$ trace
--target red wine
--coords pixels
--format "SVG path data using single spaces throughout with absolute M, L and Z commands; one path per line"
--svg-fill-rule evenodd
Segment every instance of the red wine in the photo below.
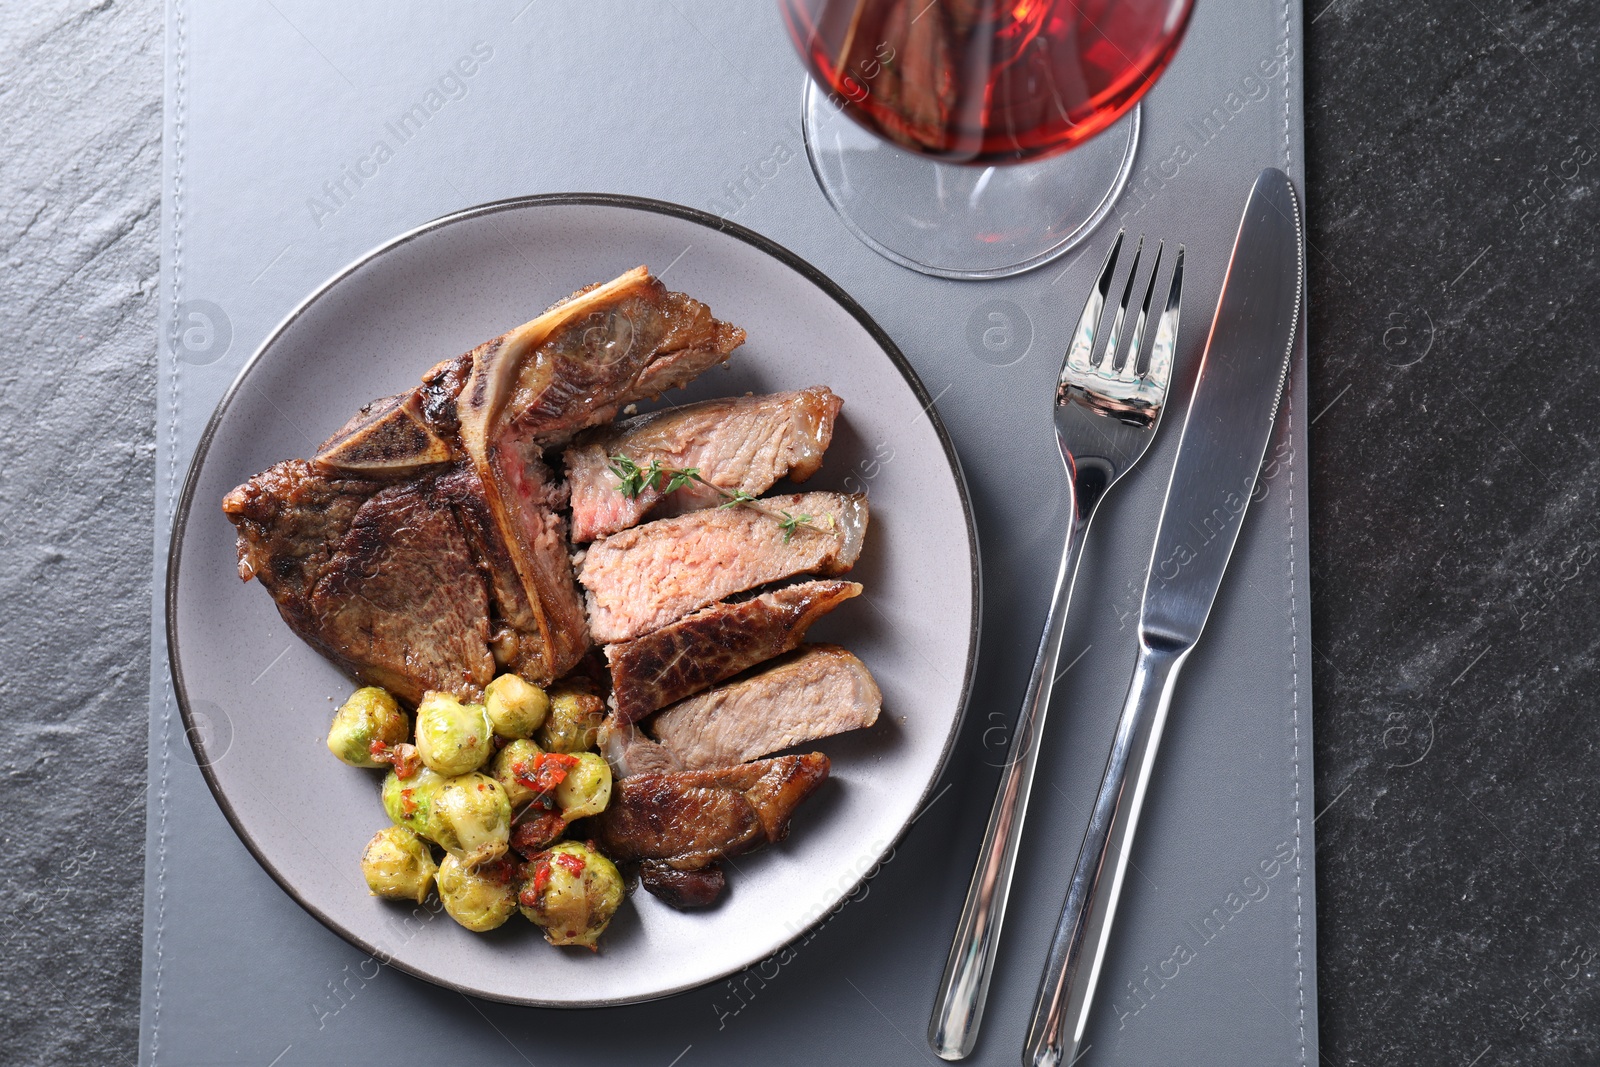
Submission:
M 829 90 L 832 102 L 870 131 L 908 149 L 942 161 L 983 164 L 1030 161 L 1070 148 L 1106 128 L 1133 106 L 1166 68 L 1187 27 L 1194 0 L 780 0 L 789 30 L 814 77 Z

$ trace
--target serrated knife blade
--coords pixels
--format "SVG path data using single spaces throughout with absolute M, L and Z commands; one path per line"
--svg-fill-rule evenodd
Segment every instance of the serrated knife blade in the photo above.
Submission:
M 1249 504 L 1270 438 L 1287 373 L 1301 299 L 1303 267 L 1299 206 L 1292 185 L 1284 172 L 1269 168 L 1258 175 L 1243 214 L 1182 434 L 1154 546 L 1142 607 L 1140 636 L 1169 643 L 1196 643 L 1209 613 Z

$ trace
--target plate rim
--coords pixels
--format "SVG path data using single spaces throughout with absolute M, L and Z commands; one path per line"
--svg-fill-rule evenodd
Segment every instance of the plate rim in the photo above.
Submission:
M 941 781 L 966 717 L 976 673 L 982 620 L 981 553 L 969 486 L 958 454 L 932 398 L 912 364 L 888 334 L 854 298 L 812 263 L 771 238 L 720 216 L 678 203 L 628 194 L 583 192 L 528 194 L 486 202 L 444 214 L 403 232 L 360 255 L 315 287 L 273 327 L 241 367 L 213 409 L 191 457 L 170 529 L 164 580 L 164 630 L 167 664 L 186 739 L 209 790 L 236 836 L 279 888 L 326 929 L 379 962 L 443 989 L 496 1002 L 539 1008 L 600 1008 L 649 1003 L 703 987 L 744 969 L 791 944 L 826 922 L 836 910 L 898 846 L 925 808 L 931 791 Z M 204 732 L 196 728 L 181 665 L 177 623 L 178 587 L 185 538 L 202 468 L 224 417 L 254 369 L 280 337 L 317 301 L 368 263 L 424 235 L 462 221 L 507 211 L 548 206 L 595 206 L 656 213 L 725 233 L 772 257 L 814 285 L 856 320 L 887 356 L 920 401 L 953 472 L 968 536 L 971 577 L 970 634 L 958 705 L 934 769 L 906 822 L 899 827 L 864 875 L 819 912 L 818 916 L 766 953 L 705 978 L 642 995 L 580 1000 L 555 1000 L 494 994 L 439 977 L 400 960 L 334 920 L 308 899 L 278 870 L 244 826 L 216 777 L 204 747 Z

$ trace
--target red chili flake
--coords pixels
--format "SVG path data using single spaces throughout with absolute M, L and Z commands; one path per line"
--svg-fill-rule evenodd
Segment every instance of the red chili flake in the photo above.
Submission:
M 535 863 L 535 867 L 532 886 L 535 893 L 542 893 L 548 888 L 551 878 L 549 857 L 540 857 Z
M 390 746 L 379 740 L 374 740 L 369 747 L 370 755 L 376 762 L 390 764 L 398 777 L 404 780 L 413 777 L 421 766 L 421 760 L 415 746 L 403 742 Z
M 482 877 L 502 885 L 510 883 L 516 872 L 515 865 L 507 860 L 502 859 L 478 865 L 475 870 Z
M 586 866 L 586 860 L 584 856 L 569 852 L 560 852 L 555 855 L 552 861 L 576 877 L 581 876 Z
M 543 793 L 552 790 L 562 782 L 572 768 L 580 762 L 577 756 L 557 753 L 538 753 L 512 764 L 513 777 L 525 787 L 536 792 Z
M 510 846 L 523 855 L 532 858 L 552 844 L 561 834 L 565 827 L 565 821 L 556 813 L 530 807 L 519 815 L 511 830 Z
M 413 796 L 414 790 L 410 789 L 404 789 L 400 791 L 402 812 L 407 818 L 418 810 L 418 805 Z

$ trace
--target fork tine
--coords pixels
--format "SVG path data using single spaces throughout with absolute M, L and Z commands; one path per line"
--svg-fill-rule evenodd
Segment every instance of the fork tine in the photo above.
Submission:
M 1114 378 L 1119 343 L 1130 297 L 1138 270 L 1144 239 L 1142 234 L 1139 239 L 1121 299 L 1117 308 L 1108 338 L 1104 354 L 1098 364 L 1101 375 Z
M 1066 381 L 1069 372 L 1086 373 L 1090 371 L 1098 324 L 1108 295 L 1118 256 L 1126 232 L 1120 230 L 1105 259 L 1095 287 L 1087 299 L 1072 338 L 1062 372 L 1062 382 Z
M 1138 365 L 1144 344 L 1152 298 L 1161 266 L 1164 249 L 1164 241 L 1160 241 L 1158 245 L 1148 284 L 1136 318 L 1128 336 L 1129 345 L 1120 377 L 1123 381 L 1132 382 L 1139 378 Z
M 1173 368 L 1173 359 L 1179 324 L 1184 256 L 1186 252 L 1180 243 L 1164 309 L 1157 323 L 1155 337 L 1151 351 L 1150 364 L 1146 376 L 1154 387 L 1164 395 L 1169 385 Z

